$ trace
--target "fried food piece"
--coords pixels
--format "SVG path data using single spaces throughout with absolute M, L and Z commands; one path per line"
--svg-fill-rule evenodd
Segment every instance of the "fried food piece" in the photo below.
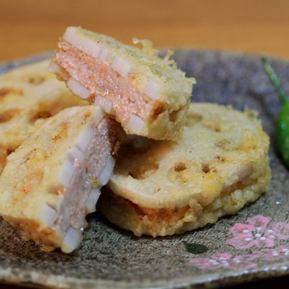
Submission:
M 269 144 L 269 139 L 263 130 L 253 111 L 240 112 L 224 106 L 203 103 L 201 104 L 191 104 L 182 136 L 177 143 L 161 141 L 132 140 L 124 145 L 121 149 L 114 173 L 106 189 L 99 201 L 99 209 L 106 218 L 120 227 L 131 231 L 138 236 L 144 235 L 159 236 L 178 234 L 216 222 L 222 216 L 235 213 L 248 203 L 255 201 L 260 195 L 268 189 L 271 175 L 267 157 Z
M 3 148 L 0 147 L 0 175 L 2 171 L 6 164 L 7 154 L 7 150 Z
M 33 64 L 24 66 L 13 70 L 7 73 L 0 75 L 0 147 L 6 155 L 13 151 L 40 125 L 47 119 L 63 109 L 67 107 L 86 104 L 70 92 L 61 81 L 57 80 L 54 74 L 48 72 L 49 61 L 43 61 Z M 2 158 L 0 156 L 0 164 Z
M 79 106 L 63 110 L 48 120 L 25 140 L 15 151 L 8 156 L 7 163 L 0 177 L 0 214 L 8 223 L 22 231 L 25 237 L 34 241 L 40 245 L 44 251 L 59 248 L 66 253 L 70 253 L 78 247 L 82 237 L 82 230 L 86 225 L 85 216 L 89 213 L 93 212 L 100 193 L 100 187 L 107 183 L 112 172 L 115 161 L 113 156 L 118 144 L 119 127 L 117 123 L 107 118 L 97 106 Z
M 160 140 L 167 140 L 176 139 L 180 132 L 192 93 L 192 85 L 196 80 L 185 77 L 185 73 L 177 68 L 175 62 L 168 57 L 160 58 L 152 47 L 149 41 L 139 41 L 145 44 L 143 49 L 125 45 L 107 36 L 91 32 L 78 27 L 68 27 L 58 45 L 57 51 L 51 69 L 60 77 L 65 80 L 68 87 L 77 95 L 84 99 L 89 99 L 91 103 L 96 103 L 107 113 L 113 116 L 122 126 L 127 134 L 134 134 Z

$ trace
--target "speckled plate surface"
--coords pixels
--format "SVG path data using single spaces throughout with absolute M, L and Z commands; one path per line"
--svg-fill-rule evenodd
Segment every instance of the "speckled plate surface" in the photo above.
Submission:
M 0 279 L 4 282 L 42 287 L 65 288 L 179 288 L 210 287 L 243 282 L 255 279 L 289 274 L 289 174 L 276 155 L 272 147 L 270 154 L 273 177 L 270 190 L 256 202 L 242 210 L 237 215 L 221 219 L 217 224 L 180 236 L 154 239 L 146 237 L 138 238 L 113 226 L 96 214 L 89 217 L 90 228 L 86 231 L 80 249 L 72 255 L 65 255 L 58 252 L 44 254 L 31 242 L 22 242 L 17 234 L 4 222 L 0 222 Z M 194 75 L 198 81 L 194 93 L 194 100 L 230 104 L 237 109 L 252 108 L 259 112 L 265 129 L 273 139 L 274 119 L 279 108 L 277 98 L 261 67 L 259 56 L 245 55 L 222 52 L 189 50 L 191 51 L 177 51 L 175 55 L 178 65 L 190 75 Z M 289 93 L 289 63 L 281 60 L 272 60 L 273 65 L 285 84 L 285 87 Z M 15 67 L 49 57 L 49 54 L 43 54 L 28 59 L 0 64 L 0 74 Z

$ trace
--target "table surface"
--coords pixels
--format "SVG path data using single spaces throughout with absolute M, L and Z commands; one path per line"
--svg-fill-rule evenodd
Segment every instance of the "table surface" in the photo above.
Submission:
M 22 57 L 43 51 L 55 48 L 58 39 L 67 25 L 79 25 L 92 30 L 107 34 L 129 43 L 132 37 L 136 36 L 140 38 L 153 40 L 157 47 L 175 47 L 219 49 L 253 53 L 264 53 L 289 59 L 289 0 L 283 0 L 214 0 L 145 0 L 88 0 L 51 0 L 47 1 L 27 0 L 1 0 L 0 19 L 0 61 Z M 275 286 L 281 289 L 289 288 L 289 277 L 250 284 L 245 288 L 268 288 Z M 0 285 L 0 289 L 15 289 L 20 287 Z

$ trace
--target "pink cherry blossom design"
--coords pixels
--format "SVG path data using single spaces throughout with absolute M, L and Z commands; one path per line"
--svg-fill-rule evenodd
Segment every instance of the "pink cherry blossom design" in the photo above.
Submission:
M 192 258 L 190 261 L 190 263 L 197 267 L 201 269 L 214 270 L 212 269 L 224 268 L 229 267 L 229 263 L 228 260 L 233 256 L 229 253 L 217 253 L 212 255 L 208 258 Z
M 289 246 L 283 245 L 275 248 L 265 248 L 259 251 L 259 259 L 262 260 L 271 261 L 275 260 L 288 259 L 289 257 Z
M 244 224 L 236 223 L 230 229 L 231 234 L 232 232 L 233 237 L 227 241 L 227 245 L 228 244 L 238 249 L 245 249 L 253 247 L 270 248 L 274 246 L 278 240 L 289 240 L 289 224 L 281 222 L 270 224 L 271 218 L 259 215 L 247 219 L 248 223 Z
M 280 240 L 288 240 L 289 238 L 289 224 L 282 222 L 272 223 L 271 229 L 275 232 L 276 237 Z
M 278 253 L 279 251 L 279 255 L 282 259 L 285 258 L 289 258 L 289 246 L 288 246 L 282 245 L 284 246 L 280 246 L 276 248 L 277 250 Z M 274 256 L 274 251 L 273 254 Z
M 237 249 L 247 249 L 253 247 L 259 248 L 255 252 L 248 254 L 238 255 L 225 252 L 212 254 L 211 256 L 207 257 L 190 259 L 190 263 L 194 266 L 202 270 L 215 270 L 223 268 L 228 269 L 234 269 L 238 268 L 247 269 L 254 269 L 259 261 L 267 261 L 287 259 L 289 258 L 289 245 L 279 245 L 279 241 L 289 240 L 289 224 L 282 222 L 272 222 L 270 218 L 262 215 L 257 215 L 248 219 L 246 224 L 238 223 L 234 224 L 229 230 L 232 235 L 231 239 L 227 240 L 227 243 Z
M 191 264 L 200 269 L 205 270 L 214 270 L 224 268 L 230 269 L 235 268 L 243 268 L 248 269 L 255 268 L 256 264 L 254 261 L 255 254 L 247 255 L 240 255 L 234 256 L 229 253 L 225 252 L 223 253 L 218 253 L 214 254 L 207 258 L 192 258 L 190 261 Z
M 266 228 L 269 223 L 270 223 L 271 219 L 268 217 L 260 215 L 257 215 L 253 217 L 247 219 L 248 223 L 252 225 L 253 226 L 257 227 Z

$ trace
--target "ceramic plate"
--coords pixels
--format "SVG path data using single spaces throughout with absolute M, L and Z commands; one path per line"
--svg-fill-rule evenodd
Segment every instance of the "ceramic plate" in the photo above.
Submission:
M 0 279 L 4 282 L 42 287 L 73 288 L 201 288 L 244 282 L 249 280 L 288 274 L 289 246 L 289 174 L 271 147 L 270 160 L 273 173 L 272 183 L 269 191 L 253 204 L 245 208 L 236 215 L 222 219 L 214 225 L 179 236 L 153 239 L 148 237 L 138 238 L 129 233 L 118 229 L 96 214 L 89 216 L 90 228 L 85 231 L 84 238 L 80 248 L 72 255 L 65 255 L 58 252 L 44 254 L 31 242 L 22 242 L 17 234 L 3 221 L 0 225 Z M 198 81 L 194 91 L 194 101 L 205 101 L 231 105 L 235 108 L 242 110 L 247 107 L 258 111 L 265 129 L 274 143 L 274 120 L 279 109 L 277 97 L 262 70 L 259 56 L 235 54 L 224 52 L 188 50 L 176 52 L 175 58 L 179 66 L 190 75 L 194 75 Z M 283 81 L 289 94 L 289 62 L 272 59 L 273 65 Z M 49 53 L 23 60 L 4 63 L 0 66 L 0 72 L 3 73 L 15 67 L 49 57 Z

